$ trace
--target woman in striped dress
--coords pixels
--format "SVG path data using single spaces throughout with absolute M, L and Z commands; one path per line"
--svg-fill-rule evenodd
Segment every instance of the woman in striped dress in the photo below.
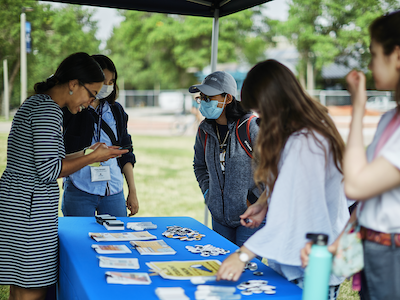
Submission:
M 58 238 L 57 234 L 59 191 L 56 179 L 68 175 L 91 163 L 102 161 L 124 154 L 127 150 L 118 150 L 99 143 L 91 146 L 95 151 L 88 155 L 80 151 L 65 157 L 62 128 L 62 107 L 67 107 L 72 113 L 76 113 L 89 106 L 102 86 L 104 79 L 104 75 L 99 65 L 86 53 L 75 53 L 66 58 L 60 65 L 55 73 L 44 82 L 35 84 L 36 94 L 28 98 L 18 110 L 14 118 L 8 139 L 7 158 L 7 166 L 0 180 L 0 285 L 10 285 L 10 300 L 19 299 L 45 299 L 47 287 L 57 282 L 58 268 Z

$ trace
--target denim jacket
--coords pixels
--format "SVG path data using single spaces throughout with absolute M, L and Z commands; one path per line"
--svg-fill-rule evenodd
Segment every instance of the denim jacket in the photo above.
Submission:
M 251 159 L 247 154 L 238 141 L 235 133 L 236 125 L 235 121 L 228 120 L 228 129 L 230 133 L 225 160 L 225 180 L 220 165 L 220 151 L 218 139 L 214 127 L 215 121 L 211 121 L 204 120 L 199 126 L 199 130 L 203 130 L 208 133 L 205 150 L 204 147 L 204 141 L 200 137 L 199 132 L 197 134 L 194 149 L 194 173 L 204 196 L 205 202 L 212 215 L 213 219 L 219 223 L 231 227 L 236 227 L 240 225 L 240 220 L 239 216 L 245 212 L 247 208 L 247 195 L 250 189 L 258 198 L 262 191 L 256 187 L 253 177 L 254 167 Z M 252 145 L 255 145 L 259 127 L 256 123 L 256 117 L 250 121 L 250 133 Z

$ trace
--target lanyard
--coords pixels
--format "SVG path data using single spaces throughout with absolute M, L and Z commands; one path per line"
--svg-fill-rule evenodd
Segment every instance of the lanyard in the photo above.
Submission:
M 101 128 L 102 118 L 102 114 L 103 110 L 104 102 L 100 102 L 99 105 L 99 118 L 98 125 L 97 127 L 95 137 L 94 135 L 95 142 L 100 142 Z

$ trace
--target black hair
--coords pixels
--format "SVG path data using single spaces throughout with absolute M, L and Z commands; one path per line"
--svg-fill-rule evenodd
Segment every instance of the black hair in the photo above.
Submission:
M 400 46 L 400 11 L 394 11 L 394 12 L 386 14 L 374 20 L 371 24 L 369 29 L 371 40 L 375 41 L 382 45 L 384 54 L 387 55 L 391 54 L 394 50 L 396 46 Z M 398 109 L 400 112 L 400 80 L 397 84 L 395 94 L 395 100 L 397 104 Z
M 47 91 L 56 85 L 60 85 L 76 79 L 81 84 L 97 82 L 103 82 L 105 78 L 102 70 L 99 64 L 91 57 L 87 53 L 81 52 L 71 54 L 71 55 L 64 59 L 58 67 L 55 73 L 48 78 L 47 77 L 46 81 L 36 83 L 34 86 L 35 91 L 37 94 L 46 92 Z
M 97 55 L 92 55 L 92 58 L 99 64 L 102 69 L 102 70 L 107 69 L 111 72 L 116 74 L 115 75 L 114 88 L 111 94 L 107 97 L 100 100 L 109 102 L 110 104 L 114 104 L 116 99 L 117 98 L 119 89 L 117 85 L 117 80 L 118 76 L 116 68 L 114 64 L 110 58 L 104 55 L 100 54 L 95 54 Z
M 234 96 L 232 96 L 232 102 L 227 105 L 225 111 L 226 116 L 228 120 L 231 120 L 236 121 L 240 119 L 243 116 L 251 112 L 246 110 L 245 110 L 242 105 L 240 101 L 236 100 Z

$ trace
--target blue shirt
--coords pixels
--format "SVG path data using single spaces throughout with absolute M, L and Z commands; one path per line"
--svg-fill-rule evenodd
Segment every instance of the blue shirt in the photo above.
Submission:
M 111 180 L 109 181 L 103 181 L 91 182 L 91 173 L 90 166 L 87 166 L 74 173 L 69 176 L 75 187 L 88 193 L 102 196 L 115 194 L 121 192 L 123 188 L 123 178 L 120 167 L 118 166 L 117 159 L 114 158 L 100 164 L 103 166 L 110 166 Z M 117 133 L 116 122 L 108 102 L 105 102 L 102 111 L 102 122 L 106 122 L 112 130 L 117 138 Z M 112 146 L 111 140 L 105 132 L 101 129 L 100 136 L 100 142 L 104 143 L 108 146 Z M 94 131 L 91 144 L 98 142 L 96 137 L 97 131 L 98 123 L 94 123 Z M 99 111 L 99 105 L 96 110 L 97 114 Z

